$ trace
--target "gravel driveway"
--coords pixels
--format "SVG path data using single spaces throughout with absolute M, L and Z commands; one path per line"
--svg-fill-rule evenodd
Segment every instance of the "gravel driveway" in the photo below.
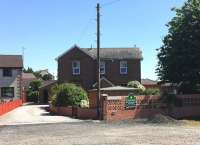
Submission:
M 20 107 L 2 116 L 0 116 L 0 125 L 12 125 L 27 124 L 31 124 L 46 123 L 50 123 L 67 122 L 78 122 L 82 120 L 74 119 L 69 117 L 52 115 L 47 112 L 46 109 L 49 106 L 47 105 L 25 105 Z
M 163 125 L 149 124 L 131 123 L 115 124 L 111 123 L 107 123 L 83 122 L 79 122 L 75 123 L 50 124 L 32 125 L 8 126 L 0 127 L 0 144 L 5 145 L 200 145 L 200 128 L 187 127 L 183 126 L 175 125 Z

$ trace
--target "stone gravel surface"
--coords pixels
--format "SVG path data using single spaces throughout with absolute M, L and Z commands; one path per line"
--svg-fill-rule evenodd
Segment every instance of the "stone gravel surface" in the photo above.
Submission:
M 88 121 L 83 122 L 69 123 L 47 124 L 30 125 L 10 126 L 0 126 L 0 145 L 200 145 L 200 127 L 187 127 L 183 125 L 171 124 L 155 124 L 149 123 L 129 122 L 112 123 Z

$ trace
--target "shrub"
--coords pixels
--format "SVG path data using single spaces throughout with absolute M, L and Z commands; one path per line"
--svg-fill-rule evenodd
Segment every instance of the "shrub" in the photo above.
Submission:
M 130 81 L 129 83 L 128 81 L 128 85 L 127 83 L 128 87 L 132 87 L 140 90 L 141 91 L 145 91 L 145 88 L 140 82 L 136 81 Z
M 80 107 L 83 108 L 89 108 L 89 101 L 87 100 L 81 100 Z
M 51 97 L 52 105 L 57 106 L 79 106 L 81 105 L 81 101 L 84 100 L 88 101 L 88 97 L 86 91 L 85 91 L 80 87 L 79 87 L 74 84 L 64 83 L 66 84 L 63 84 L 57 85 L 52 88 L 52 93 Z
M 145 96 L 146 95 L 160 95 L 160 90 L 157 88 L 151 88 L 147 89 L 143 92 Z

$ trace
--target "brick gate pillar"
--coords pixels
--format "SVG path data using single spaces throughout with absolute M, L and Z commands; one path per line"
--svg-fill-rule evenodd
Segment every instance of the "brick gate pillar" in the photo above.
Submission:
M 102 121 L 103 120 L 107 120 L 107 103 L 108 105 L 107 101 L 108 95 L 106 94 L 102 94 L 101 96 L 102 100 L 100 101 L 102 102 L 101 105 L 102 103 L 101 108 L 102 108 L 101 113 L 102 111 L 101 116 Z

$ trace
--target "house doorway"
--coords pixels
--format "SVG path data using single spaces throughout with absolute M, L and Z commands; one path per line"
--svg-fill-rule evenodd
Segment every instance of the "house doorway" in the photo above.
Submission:
M 49 95 L 48 90 L 44 90 L 43 95 L 44 93 L 43 103 L 46 104 L 48 103 Z

